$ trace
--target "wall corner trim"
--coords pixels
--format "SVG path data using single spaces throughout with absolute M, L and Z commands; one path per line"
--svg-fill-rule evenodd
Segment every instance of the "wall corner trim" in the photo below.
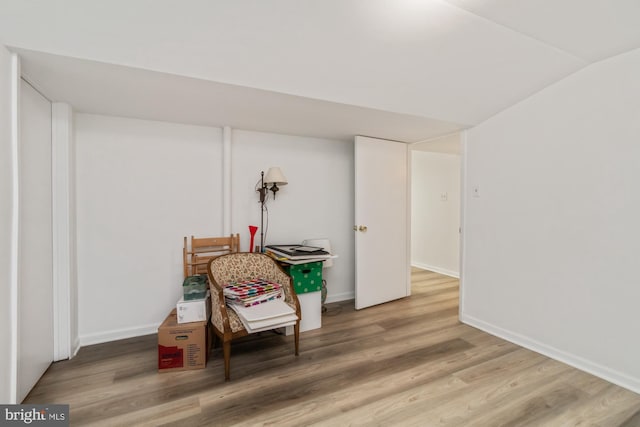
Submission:
M 71 312 L 78 309 L 72 306 L 72 291 L 74 274 L 72 270 L 75 254 L 73 250 L 74 244 L 73 240 L 75 225 L 75 207 L 72 202 L 74 188 L 72 155 L 73 147 L 73 137 L 72 110 L 70 105 L 65 103 L 52 103 L 51 113 L 52 133 L 52 194 L 53 252 L 53 279 L 54 341 L 54 361 L 63 360 L 72 357 L 72 343 L 76 338 L 71 336 L 73 329 L 71 323 L 72 316 Z
M 11 242 L 10 305 L 10 341 L 9 345 L 10 353 L 10 370 L 9 399 L 8 403 L 17 403 L 18 387 L 18 335 L 19 331 L 18 318 L 19 260 L 20 199 L 19 164 L 20 118 L 20 88 L 21 78 L 20 59 L 17 54 L 11 53 L 11 145 L 12 183 Z

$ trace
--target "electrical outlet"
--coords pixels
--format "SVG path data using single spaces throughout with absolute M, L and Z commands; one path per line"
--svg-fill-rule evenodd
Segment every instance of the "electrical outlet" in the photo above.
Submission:
M 440 196 L 440 200 L 444 202 L 448 200 L 448 193 L 446 192 L 442 192 Z
M 475 185 L 472 190 L 473 197 L 478 198 L 480 197 L 480 192 L 479 185 Z

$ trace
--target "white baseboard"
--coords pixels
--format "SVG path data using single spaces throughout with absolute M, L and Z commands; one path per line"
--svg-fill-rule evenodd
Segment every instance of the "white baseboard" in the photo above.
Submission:
M 459 272 L 438 267 L 418 262 L 413 262 L 410 264 L 414 267 L 423 269 L 431 271 L 448 276 L 456 278 L 461 278 Z
M 157 333 L 158 324 L 152 324 L 136 327 L 119 329 L 90 334 L 81 335 L 79 339 L 79 345 L 75 345 L 74 356 L 80 348 L 85 346 L 113 341 L 147 335 Z M 344 293 L 328 295 L 326 303 L 339 302 L 339 301 L 352 300 L 355 298 L 354 292 L 348 292 Z
M 479 329 L 490 334 L 506 340 L 528 349 L 544 355 L 591 374 L 636 393 L 640 393 L 640 379 L 632 377 L 620 372 L 570 353 L 566 352 L 519 334 L 488 323 L 474 317 L 461 313 L 460 320 L 464 323 Z
M 356 297 L 354 292 L 344 292 L 346 293 L 333 294 L 327 295 L 327 297 L 325 303 L 330 303 L 344 301 L 348 300 L 352 300 Z
M 96 333 L 92 334 L 82 335 L 80 337 L 80 346 L 84 346 L 119 340 L 129 338 L 146 335 L 157 333 L 158 324 L 152 324 L 143 326 L 131 328 L 127 328 Z

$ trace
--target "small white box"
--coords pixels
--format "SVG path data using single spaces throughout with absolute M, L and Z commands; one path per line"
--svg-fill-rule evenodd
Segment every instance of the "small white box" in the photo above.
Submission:
M 315 292 L 297 294 L 300 305 L 302 318 L 300 322 L 300 332 L 321 328 L 322 318 L 322 314 L 321 291 Z M 291 335 L 295 332 L 293 326 L 286 326 L 285 335 Z
M 184 296 L 178 301 L 176 306 L 177 314 L 177 323 L 181 324 L 184 323 L 208 321 L 211 313 L 211 303 L 209 290 L 207 292 L 207 297 L 203 299 L 191 300 L 184 300 Z

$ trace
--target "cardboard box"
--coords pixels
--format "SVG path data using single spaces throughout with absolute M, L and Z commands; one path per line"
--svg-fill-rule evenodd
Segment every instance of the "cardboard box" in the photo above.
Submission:
M 206 298 L 194 300 L 185 300 L 184 296 L 176 303 L 177 319 L 178 323 L 181 324 L 192 322 L 198 322 L 207 321 L 211 314 L 211 301 L 209 291 L 206 292 Z
M 207 321 L 184 324 L 178 324 L 177 319 L 177 310 L 174 308 L 158 329 L 158 368 L 159 372 L 175 371 L 199 369 L 205 368 L 208 356 L 208 352 L 211 341 L 210 335 L 211 331 Z

